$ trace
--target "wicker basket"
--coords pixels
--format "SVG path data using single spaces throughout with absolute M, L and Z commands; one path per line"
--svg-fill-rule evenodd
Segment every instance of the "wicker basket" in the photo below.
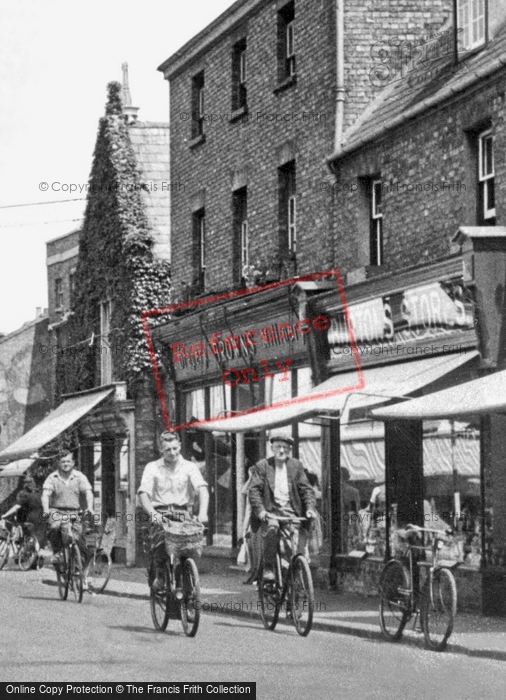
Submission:
M 165 544 L 166 550 L 169 555 L 181 556 L 183 554 L 200 555 L 202 552 L 202 541 L 204 529 L 201 523 L 194 521 L 169 521 L 164 523 L 165 539 Z

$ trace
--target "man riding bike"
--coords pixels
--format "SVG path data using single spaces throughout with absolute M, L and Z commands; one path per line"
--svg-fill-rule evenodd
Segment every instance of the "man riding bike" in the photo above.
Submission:
M 155 568 L 155 579 L 152 586 L 156 590 L 163 588 L 164 567 L 168 557 L 166 551 L 163 524 L 163 515 L 169 515 L 178 520 L 190 519 L 194 493 L 199 493 L 199 519 L 202 524 L 206 524 L 208 519 L 207 514 L 209 498 L 207 484 L 195 464 L 183 458 L 181 454 L 181 445 L 178 432 L 165 432 L 160 435 L 159 446 L 163 457 L 146 465 L 138 491 L 139 503 L 150 517 L 151 523 L 150 531 L 151 551 Z

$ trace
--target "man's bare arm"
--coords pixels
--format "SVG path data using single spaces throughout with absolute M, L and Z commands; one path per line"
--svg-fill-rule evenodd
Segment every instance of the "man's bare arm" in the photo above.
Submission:
M 209 493 L 206 485 L 199 488 L 199 520 L 205 525 L 208 521 L 208 515 Z

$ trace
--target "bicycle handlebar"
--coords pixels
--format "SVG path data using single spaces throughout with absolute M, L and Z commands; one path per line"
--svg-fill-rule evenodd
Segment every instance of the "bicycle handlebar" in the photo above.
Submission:
M 274 514 L 268 513 L 269 518 L 275 519 L 279 521 L 280 522 L 305 522 L 311 519 L 307 518 L 306 518 L 294 516 L 293 517 L 287 516 L 279 516 Z
M 404 529 L 407 531 L 424 532 L 436 534 L 441 535 L 447 535 L 452 533 L 452 529 L 448 528 L 444 530 L 439 529 L 425 528 L 412 524 L 407 524 Z

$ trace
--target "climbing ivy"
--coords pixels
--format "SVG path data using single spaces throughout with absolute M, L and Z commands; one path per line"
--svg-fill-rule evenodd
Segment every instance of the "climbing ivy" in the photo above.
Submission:
M 127 381 L 130 396 L 134 395 L 136 383 L 151 367 L 140 315 L 145 310 L 167 306 L 170 302 L 170 267 L 167 262 L 153 257 L 153 239 L 142 195 L 142 182 L 122 110 L 120 83 L 109 83 L 105 116 L 100 120 L 88 190 L 87 201 L 79 245 L 79 256 L 75 278 L 75 289 L 72 301 L 73 314 L 64 331 L 69 352 L 60 354 L 57 372 L 58 394 L 93 388 L 98 384 L 97 377 L 100 366 L 99 355 L 103 350 L 100 335 L 100 303 L 111 300 L 110 341 L 114 381 Z M 151 325 L 163 322 L 154 318 Z

